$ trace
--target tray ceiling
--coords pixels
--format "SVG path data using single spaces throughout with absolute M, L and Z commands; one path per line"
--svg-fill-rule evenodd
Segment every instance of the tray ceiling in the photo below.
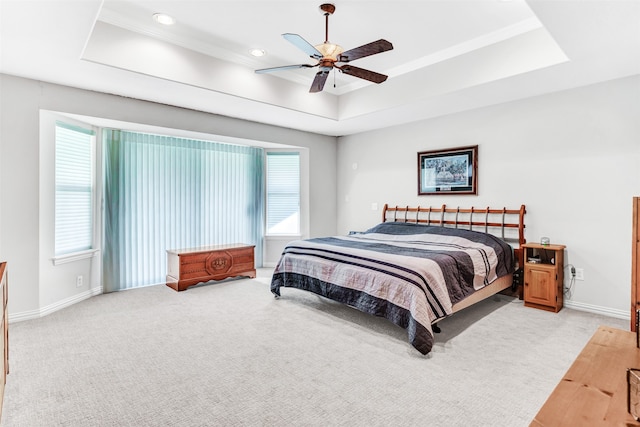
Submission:
M 336 1 L 336 11 L 329 20 L 329 40 L 348 49 L 382 38 L 393 42 L 394 50 L 354 61 L 353 65 L 390 75 L 387 81 L 379 85 L 332 71 L 323 92 L 314 94 L 307 92 L 317 69 L 302 69 L 264 75 L 253 73 L 256 68 L 315 62 L 280 36 L 284 33 L 298 33 L 312 44 L 324 42 L 324 20 L 317 1 L 130 1 L 126 0 L 84 1 L 24 1 L 0 0 L 1 72 L 31 78 L 330 135 L 342 135 L 372 130 L 640 73 L 640 1 L 500 1 L 496 0 L 454 1 Z M 161 26 L 151 18 L 155 12 L 167 13 L 177 20 L 173 26 Z M 265 49 L 266 55 L 257 59 L 248 53 L 251 48 Z

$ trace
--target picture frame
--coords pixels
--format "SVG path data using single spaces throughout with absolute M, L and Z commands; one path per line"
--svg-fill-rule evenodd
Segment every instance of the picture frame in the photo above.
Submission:
M 477 195 L 478 145 L 447 149 L 418 152 L 418 195 L 442 195 L 446 194 L 467 195 Z

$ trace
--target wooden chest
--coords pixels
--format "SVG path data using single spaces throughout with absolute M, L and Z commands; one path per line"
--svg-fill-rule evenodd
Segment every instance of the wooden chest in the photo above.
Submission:
M 256 274 L 254 259 L 254 246 L 243 244 L 229 244 L 183 249 L 167 250 L 167 262 L 168 270 L 166 278 L 166 285 L 178 291 L 182 291 L 193 285 L 214 280 L 220 280 L 231 277 L 240 276 L 255 278 Z
M 531 423 L 530 427 L 597 426 L 640 426 L 628 412 L 627 368 L 640 368 L 640 350 L 636 346 L 636 333 L 605 326 L 600 326 L 570 367 Z

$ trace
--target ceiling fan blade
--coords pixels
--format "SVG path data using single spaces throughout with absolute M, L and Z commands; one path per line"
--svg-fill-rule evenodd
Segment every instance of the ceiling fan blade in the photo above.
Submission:
M 311 57 L 319 60 L 323 58 L 322 52 L 320 52 L 312 45 L 299 35 L 290 33 L 286 33 L 281 35 L 291 43 L 300 49 Z
M 385 81 L 388 77 L 388 76 L 375 72 L 350 65 L 346 65 L 339 67 L 335 66 L 339 69 L 344 73 L 379 84 Z
M 355 48 L 342 53 L 339 57 L 339 62 L 349 62 L 361 58 L 383 52 L 393 49 L 393 44 L 381 38 L 380 40 L 369 43 Z
M 322 91 L 330 71 L 326 70 L 322 70 L 317 72 L 316 75 L 309 91 L 310 93 L 314 93 Z
M 261 74 L 263 73 L 267 73 L 286 70 L 304 68 L 312 68 L 318 65 L 301 64 L 297 64 L 295 65 L 291 65 L 274 67 L 255 70 L 255 73 Z

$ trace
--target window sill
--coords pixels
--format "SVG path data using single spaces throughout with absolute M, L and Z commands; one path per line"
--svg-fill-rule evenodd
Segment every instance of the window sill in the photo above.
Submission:
M 95 256 L 99 250 L 97 249 L 92 249 L 84 251 L 68 254 L 62 255 L 52 258 L 53 265 L 55 266 L 68 263 L 90 258 Z

